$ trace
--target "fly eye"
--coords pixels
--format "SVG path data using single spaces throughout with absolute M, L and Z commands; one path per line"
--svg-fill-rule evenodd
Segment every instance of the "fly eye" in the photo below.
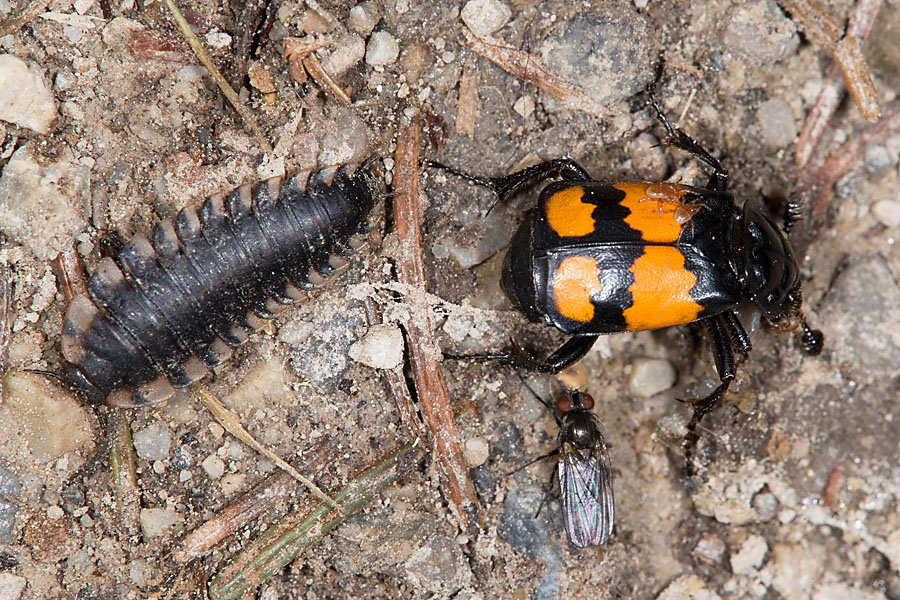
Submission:
M 594 399 L 590 395 L 586 393 L 582 393 L 582 403 L 585 409 L 589 410 L 593 409 L 595 404 Z
M 557 402 L 557 408 L 560 413 L 565 413 L 569 412 L 572 408 L 572 404 L 570 399 L 568 395 L 561 395 Z

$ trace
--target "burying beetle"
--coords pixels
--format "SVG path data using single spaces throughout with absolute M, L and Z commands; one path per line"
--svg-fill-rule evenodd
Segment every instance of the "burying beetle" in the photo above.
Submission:
M 556 475 L 559 485 L 568 541 L 578 548 L 604 545 L 613 534 L 615 516 L 613 476 L 608 448 L 600 430 L 599 420 L 592 412 L 595 402 L 589 394 L 575 390 L 567 390 L 558 398 L 555 406 L 551 406 L 523 380 L 526 387 L 550 411 L 559 427 L 557 448 L 525 464 L 521 468 L 547 458 L 558 456 Z
M 745 297 L 754 302 L 769 323 L 791 329 L 801 326 L 804 351 L 818 355 L 824 342 L 821 332 L 810 329 L 801 310 L 802 298 L 800 276 L 787 236 L 800 210 L 794 205 L 789 206 L 781 229 L 765 214 L 759 201 L 747 200 L 740 212 L 727 188 L 728 175 L 717 159 L 681 131 L 670 124 L 656 100 L 651 97 L 651 105 L 667 132 L 667 144 L 692 154 L 714 170 L 705 188 L 667 183 L 596 181 L 572 159 L 550 160 L 504 177 L 482 178 L 433 162 L 426 163 L 493 190 L 499 203 L 506 200 L 527 184 L 557 175 L 562 179 L 544 186 L 535 208 L 530 209 L 514 235 L 503 265 L 501 286 L 512 301 L 531 321 L 553 326 L 572 337 L 545 360 L 534 360 L 517 348 L 499 353 L 447 357 L 505 361 L 532 370 L 556 373 L 583 358 L 601 334 L 649 330 L 698 321 L 704 323 L 710 337 L 720 384 L 709 396 L 692 401 L 693 414 L 683 443 L 686 475 L 693 475 L 692 457 L 700 421 L 720 400 L 735 377 L 735 352 L 743 360 L 751 350 L 750 341 L 734 310 Z

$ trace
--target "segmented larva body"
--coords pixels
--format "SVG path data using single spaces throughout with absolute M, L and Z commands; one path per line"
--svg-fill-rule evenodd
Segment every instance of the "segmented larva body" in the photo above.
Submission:
M 153 231 L 151 240 L 138 234 L 120 250 L 116 259 L 104 258 L 88 281 L 87 296 L 75 297 L 66 314 L 61 342 L 62 354 L 71 365 L 68 378 L 91 398 L 115 406 L 144 406 L 163 402 L 222 362 L 255 331 L 282 308 L 303 298 L 302 290 L 317 288 L 326 282 L 325 276 L 344 268 L 348 263 L 343 258 L 363 243 L 358 237 L 374 204 L 375 182 L 367 163 L 317 171 L 307 179 L 299 175 L 265 180 L 253 192 L 247 184 L 228 194 L 209 197 L 198 209 L 184 208 L 175 219 L 161 222 Z

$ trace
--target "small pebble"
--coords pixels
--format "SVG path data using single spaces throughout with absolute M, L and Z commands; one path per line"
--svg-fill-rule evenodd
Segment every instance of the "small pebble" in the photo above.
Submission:
M 571 82 L 576 82 L 593 101 L 602 104 L 619 103 L 644 90 L 654 78 L 658 39 L 649 20 L 625 3 L 602 3 L 569 19 L 563 19 L 553 26 L 541 47 L 539 53 L 547 68 Z M 631 123 L 630 118 L 612 124 L 615 131 Z M 614 130 L 611 135 L 619 136 Z
M 211 479 L 218 479 L 222 477 L 224 473 L 225 467 L 224 461 L 214 454 L 211 454 L 204 459 L 200 464 L 203 469 Z
M 866 170 L 869 174 L 877 177 L 881 177 L 885 175 L 893 169 L 897 162 L 886 145 L 882 144 L 869 144 L 865 146 L 864 155 L 864 162 Z
M 677 377 L 676 369 L 669 361 L 661 359 L 639 358 L 632 362 L 632 372 L 629 382 L 630 390 L 634 396 L 648 398 L 669 389 L 675 384 Z
M 783 148 L 792 144 L 796 138 L 798 133 L 796 124 L 793 117 L 790 105 L 783 99 L 772 99 L 764 102 L 756 114 L 763 140 L 770 148 Z
M 136 452 L 141 459 L 149 461 L 158 461 L 167 459 L 170 455 L 171 443 L 171 437 L 168 429 L 164 423 L 154 423 L 133 433 L 133 441 Z
M 488 444 L 484 439 L 476 438 L 466 439 L 463 453 L 466 464 L 470 467 L 477 467 L 483 464 L 487 461 L 489 454 L 489 448 Z
M 172 509 L 153 508 L 145 509 L 141 509 L 139 518 L 144 537 L 151 538 L 159 536 L 183 522 L 183 516 L 177 513 Z
M 450 596 L 455 594 L 471 578 L 471 573 L 462 550 L 455 540 L 445 536 L 437 535 L 414 550 L 402 567 L 411 585 L 422 595 Z
M 535 104 L 533 98 L 529 95 L 520 97 L 514 104 L 513 107 L 514 111 L 522 117 L 526 119 L 532 115 L 535 109 Z
M 507 4 L 499 0 L 470 0 L 463 8 L 460 15 L 461 19 L 474 34 L 479 37 L 486 37 L 503 27 L 510 19 L 512 15 L 511 10 Z
M 228 474 L 221 477 L 220 484 L 223 496 L 228 497 L 234 494 L 244 488 L 246 477 L 241 474 Z
M 222 49 L 231 45 L 232 39 L 230 35 L 224 32 L 214 31 L 206 35 L 206 40 L 212 48 Z
M 778 508 L 778 501 L 775 495 L 770 492 L 763 492 L 755 495 L 752 501 L 753 507 L 756 511 L 760 521 L 765 522 L 771 520 L 776 516 Z
M 700 561 L 709 565 L 717 565 L 722 561 L 726 548 L 725 544 L 721 539 L 714 535 L 708 534 L 699 540 L 693 551 L 693 555 Z
M 737 553 L 732 555 L 730 561 L 733 573 L 737 575 L 751 575 L 759 569 L 768 550 L 768 546 L 765 539 L 759 535 L 751 535 L 742 545 L 740 549 Z
M 57 116 L 56 104 L 52 93 L 46 86 L 38 68 L 30 68 L 24 60 L 9 54 L 1 54 L 0 59 L 0 80 L 3 84 L 0 88 L 0 120 L 11 122 L 42 134 L 48 133 Z
M 360 36 L 351 32 L 346 32 L 345 34 L 336 36 L 333 40 L 333 44 L 326 49 L 327 54 L 321 60 L 322 66 L 331 77 L 338 77 L 361 61 L 366 53 L 366 44 Z
M 370 0 L 357 5 L 350 10 L 347 22 L 347 27 L 361 36 L 366 37 L 372 32 L 380 17 L 380 10 L 378 5 L 374 0 Z
M 41 261 L 50 262 L 61 250 L 75 246 L 75 236 L 84 229 L 85 223 L 82 214 L 73 207 L 87 206 L 89 199 L 90 169 L 69 160 L 69 156 L 64 151 L 59 158 L 52 162 L 34 155 L 31 142 L 17 150 L 5 165 L 0 180 L 0 230 L 13 239 L 27 246 Z
M 27 582 L 26 578 L 10 573 L 5 572 L 0 574 L 0 600 L 19 600 Z
M 656 598 L 656 600 L 719 600 L 720 596 L 713 590 L 707 588 L 705 583 L 701 578 L 696 575 L 681 575 L 674 581 L 667 586 Z
M 356 361 L 373 368 L 392 369 L 401 365 L 403 360 L 404 344 L 402 333 L 399 328 L 393 325 L 372 325 L 366 334 L 359 340 L 350 346 L 349 355 Z
M 796 33 L 796 25 L 779 8 L 772 0 L 754 0 L 735 7 L 730 16 L 730 20 L 722 35 L 725 46 L 738 53 L 760 62 L 775 61 L 789 54 L 799 43 Z
M 3 463 L 0 463 L 0 545 L 11 543 L 16 525 L 16 517 L 18 510 L 18 501 L 22 492 L 22 486 L 18 476 Z
M 896 227 L 900 226 L 900 201 L 892 200 L 880 200 L 873 205 L 871 210 L 875 217 L 884 224 L 889 227 Z
M 3 379 L 4 402 L 0 407 L 0 420 L 17 424 L 17 428 L 30 449 L 32 456 L 39 461 L 53 462 L 92 441 L 93 437 L 88 410 L 68 391 L 55 385 L 42 375 L 28 372 L 9 371 Z
M 380 31 L 372 34 L 367 45 L 365 56 L 366 63 L 375 66 L 382 66 L 392 64 L 396 61 L 399 55 L 399 45 L 396 39 L 389 33 L 385 31 Z
M 62 518 L 65 514 L 62 508 L 57 505 L 55 505 L 48 508 L 46 512 L 48 518 L 55 520 Z

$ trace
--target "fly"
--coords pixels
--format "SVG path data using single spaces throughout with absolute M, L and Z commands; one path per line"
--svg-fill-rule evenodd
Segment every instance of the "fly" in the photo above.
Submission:
M 597 546 L 604 545 L 612 536 L 615 516 L 614 503 L 613 478 L 608 447 L 601 433 L 599 421 L 592 412 L 595 402 L 589 394 L 578 391 L 567 390 L 557 401 L 556 406 L 552 407 L 526 384 L 538 400 L 550 409 L 559 427 L 558 447 L 549 453 L 534 460 L 558 456 L 557 475 L 564 512 L 567 536 L 571 544 L 577 547 Z

